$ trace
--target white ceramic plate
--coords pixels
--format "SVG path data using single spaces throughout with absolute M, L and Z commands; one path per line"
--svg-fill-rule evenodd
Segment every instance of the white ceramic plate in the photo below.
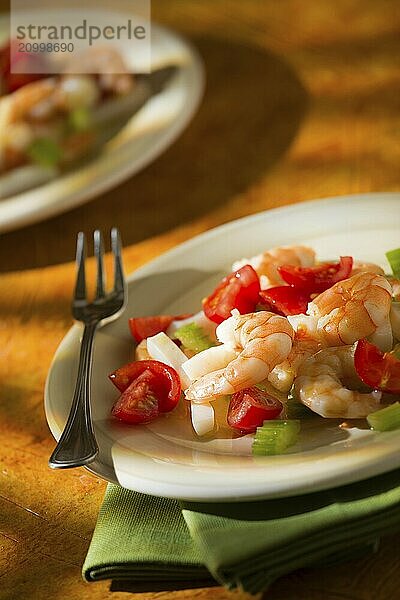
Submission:
M 112 140 L 107 143 L 98 157 L 85 166 L 31 190 L 0 200 L 0 232 L 6 232 L 44 219 L 69 210 L 114 187 L 146 166 L 172 144 L 188 123 L 198 106 L 204 87 L 204 76 L 202 63 L 196 51 L 184 40 L 173 32 L 152 23 L 151 33 L 152 37 L 152 70 L 171 65 L 177 66 L 177 70 L 162 92 L 153 97 L 130 119 L 126 125 Z M 3 16 L 0 20 L 0 41 L 6 37 L 8 28 L 8 20 Z M 125 60 L 140 61 L 140 57 L 130 57 L 128 45 Z
M 171 314 L 198 310 L 200 301 L 229 268 L 234 259 L 255 254 L 270 247 L 286 244 L 305 243 L 315 248 L 320 258 L 330 258 L 343 254 L 385 265 L 384 251 L 400 246 L 400 194 L 368 194 L 309 202 L 268 211 L 230 223 L 201 235 L 161 256 L 130 276 L 128 309 L 118 320 L 98 332 L 96 340 L 92 389 L 94 422 L 100 449 L 98 459 L 90 467 L 97 475 L 131 489 L 150 494 L 203 501 L 265 498 L 314 491 L 365 478 L 400 466 L 400 431 L 381 433 L 360 429 L 343 430 L 338 427 L 339 421 L 315 417 L 304 423 L 300 442 L 287 455 L 257 458 L 251 457 L 251 440 L 249 436 L 233 441 L 229 438 L 202 440 L 194 435 L 183 410 L 171 413 L 147 426 L 127 427 L 109 419 L 110 409 L 117 396 L 115 388 L 107 379 L 106 375 L 132 358 L 132 343 L 127 324 L 127 317 L 166 313 Z M 64 339 L 56 353 L 47 381 L 45 403 L 47 419 L 53 435 L 58 439 L 66 419 L 72 397 L 81 332 L 81 328 L 76 324 Z

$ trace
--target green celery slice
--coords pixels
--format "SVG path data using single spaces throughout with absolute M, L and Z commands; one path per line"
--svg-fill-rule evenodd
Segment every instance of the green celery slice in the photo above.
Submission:
M 259 456 L 274 455 L 281 454 L 289 447 L 296 443 L 298 435 L 300 431 L 300 420 L 270 420 L 264 422 L 262 427 L 257 428 L 252 449 L 253 455 Z
M 394 277 L 399 278 L 400 278 L 400 248 L 398 248 L 389 251 L 385 253 L 385 255 L 389 263 L 393 273 Z
M 74 108 L 69 114 L 68 119 L 69 124 L 74 131 L 79 132 L 85 131 L 89 129 L 91 125 L 91 116 L 89 110 L 85 107 Z
M 174 332 L 174 337 L 182 343 L 184 347 L 193 352 L 198 353 L 215 345 L 214 343 L 201 327 L 194 323 L 190 323 L 183 326 Z
M 28 150 L 28 154 L 33 161 L 38 164 L 45 167 L 50 167 L 54 166 L 60 162 L 62 157 L 62 151 L 59 145 L 55 141 L 50 138 L 43 138 L 39 138 L 33 141 Z
M 396 429 L 400 428 L 400 404 L 398 401 L 393 404 L 389 406 L 374 412 L 367 416 L 368 423 L 372 429 L 379 431 L 387 431 Z

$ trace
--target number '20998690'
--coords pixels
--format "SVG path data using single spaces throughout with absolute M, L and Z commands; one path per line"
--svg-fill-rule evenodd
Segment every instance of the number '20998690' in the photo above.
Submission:
M 71 53 L 75 50 L 74 43 L 70 42 L 69 43 L 65 42 L 42 42 L 38 43 L 34 42 L 22 42 L 18 44 L 18 52 L 23 53 L 45 53 L 43 52 L 51 53 L 55 52 L 57 53 L 61 52 L 64 53 L 68 52 Z

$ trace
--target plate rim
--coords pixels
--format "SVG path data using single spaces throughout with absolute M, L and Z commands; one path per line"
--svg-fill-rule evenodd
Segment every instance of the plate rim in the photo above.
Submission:
M 400 456 L 398 464 L 388 465 L 387 456 L 378 455 L 372 460 L 366 461 L 339 477 L 336 474 L 333 482 L 329 472 L 316 483 L 312 479 L 300 486 L 293 488 L 275 488 L 266 490 L 265 485 L 259 490 L 245 491 L 241 485 L 239 489 L 233 489 L 228 495 L 225 489 L 214 491 L 199 489 L 194 482 L 173 483 L 140 477 L 136 478 L 129 473 L 129 478 L 131 483 L 128 487 L 139 492 L 178 499 L 184 499 L 192 501 L 218 502 L 249 501 L 266 498 L 291 496 L 335 487 L 364 479 L 393 469 L 400 465 Z M 267 214 L 271 216 L 277 214 L 284 215 L 293 212 L 301 211 L 306 207 L 312 207 L 317 204 L 321 206 L 342 203 L 379 199 L 383 196 L 396 202 L 400 202 L 400 192 L 370 192 L 372 193 L 331 196 L 326 198 L 309 200 L 263 211 L 228 222 L 201 233 L 161 254 L 130 274 L 127 278 L 128 284 L 132 283 L 149 273 L 156 274 L 160 266 L 171 261 L 175 254 L 181 254 L 195 245 L 201 245 L 208 239 L 218 236 L 225 236 L 235 228 L 245 226 L 261 219 Z M 67 337 L 74 335 L 80 327 L 75 324 L 66 334 L 54 355 L 46 381 L 45 392 L 45 411 L 48 425 L 56 440 L 60 434 L 55 423 L 51 421 L 49 391 L 49 381 L 63 344 L 68 342 Z M 121 485 L 116 476 L 107 477 L 99 470 L 102 464 L 93 463 L 85 468 L 95 475 L 117 484 Z M 380 440 L 389 439 L 384 435 L 380 434 Z M 106 469 L 114 468 L 107 464 Z

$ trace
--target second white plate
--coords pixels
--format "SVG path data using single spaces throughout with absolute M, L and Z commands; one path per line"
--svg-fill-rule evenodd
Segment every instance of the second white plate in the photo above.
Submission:
M 36 188 L 0 200 L 0 233 L 28 225 L 71 209 L 114 187 L 146 166 L 172 144 L 189 122 L 198 106 L 204 87 L 204 75 L 202 63 L 196 51 L 182 38 L 168 29 L 152 24 L 152 70 L 172 65 L 176 67 L 176 72 L 161 93 L 153 97 L 132 117 L 118 134 L 104 146 L 98 157 L 86 165 Z M 8 27 L 8 19 L 3 16 L 0 20 L 0 40 L 5 37 Z

